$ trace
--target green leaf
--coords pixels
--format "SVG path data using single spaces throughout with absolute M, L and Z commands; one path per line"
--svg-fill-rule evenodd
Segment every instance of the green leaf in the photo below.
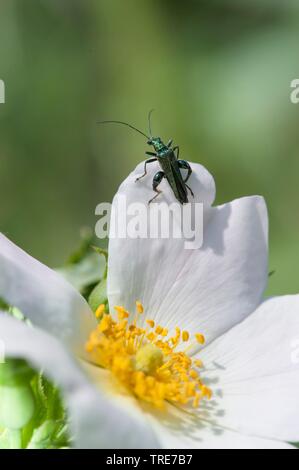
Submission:
M 65 267 L 56 269 L 56 271 L 62 275 L 68 282 L 72 284 L 74 288 L 83 293 L 85 289 L 89 286 L 99 282 L 103 277 L 105 273 L 106 268 L 104 260 L 100 257 L 94 253 L 92 253 L 86 257 L 82 260 L 76 264 L 65 266 Z
M 105 269 L 103 277 L 104 278 L 106 279 L 107 278 L 108 264 L 108 251 L 99 247 L 93 246 L 92 247 L 95 252 L 101 255 L 105 258 Z
M 89 227 L 85 227 L 81 229 L 80 238 L 81 236 L 81 241 L 79 246 L 78 249 L 73 252 L 69 257 L 66 263 L 67 265 L 71 265 L 76 264 L 83 260 L 88 254 L 90 250 L 90 246 L 94 237 L 92 231 Z

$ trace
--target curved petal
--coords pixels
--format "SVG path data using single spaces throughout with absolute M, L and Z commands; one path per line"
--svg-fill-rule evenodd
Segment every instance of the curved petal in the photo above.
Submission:
M 218 339 L 202 351 L 200 356 L 207 368 L 206 377 L 210 380 L 215 393 L 215 405 L 214 416 L 218 405 L 218 421 L 221 426 L 262 437 L 292 442 L 298 442 L 299 436 L 299 295 L 268 299 L 248 318 Z
M 78 448 L 152 448 L 157 446 L 157 442 L 153 432 L 142 415 L 138 417 L 132 416 L 130 412 L 114 403 L 92 385 L 88 381 L 76 362 L 58 340 L 41 330 L 29 327 L 23 323 L 0 312 L 0 338 L 5 348 L 6 357 L 24 358 L 34 367 L 38 369 L 42 368 L 45 374 L 57 384 L 62 390 L 69 414 L 72 433 L 74 437 L 74 446 Z
M 267 281 L 268 241 L 268 222 L 266 206 L 262 197 L 250 197 L 237 200 L 219 207 L 210 208 L 208 204 L 214 199 L 210 197 L 205 205 L 204 218 L 204 235 L 203 246 L 199 249 L 185 249 L 183 239 L 117 238 L 110 238 L 109 245 L 108 276 L 108 295 L 110 306 L 123 305 L 131 312 L 134 307 L 135 300 L 142 300 L 146 314 L 164 326 L 171 328 L 177 325 L 183 328 L 204 333 L 208 342 L 214 339 L 243 319 L 254 310 L 261 301 Z M 116 196 L 125 196 L 128 204 L 138 201 L 148 201 L 148 195 L 140 181 L 134 184 L 135 172 L 124 181 Z M 211 194 L 212 176 L 208 180 L 205 169 L 195 166 L 196 181 L 203 182 L 199 187 L 202 194 Z M 190 181 L 190 185 L 196 193 L 197 187 Z M 147 208 L 149 214 L 154 204 Z
M 156 413 L 150 420 L 151 425 L 155 431 L 160 442 L 162 448 L 171 449 L 295 449 L 294 447 L 284 442 L 269 439 L 265 439 L 251 435 L 242 434 L 219 426 L 213 423 L 203 421 L 178 409 L 172 409 L 166 418 L 163 414 Z
M 25 316 L 29 318 L 34 324 L 48 331 L 63 340 L 81 354 L 83 345 L 90 332 L 95 326 L 95 319 L 88 305 L 78 292 L 57 273 L 39 262 L 8 240 L 4 235 L 0 233 L 0 296 L 12 305 L 19 308 Z

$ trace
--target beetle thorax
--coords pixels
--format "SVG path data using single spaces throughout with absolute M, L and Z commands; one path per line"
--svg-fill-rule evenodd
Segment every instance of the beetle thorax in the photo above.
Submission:
M 160 137 L 157 137 L 152 139 L 152 144 L 154 147 L 156 152 L 158 153 L 165 148 L 166 148 L 166 146 L 163 142 Z

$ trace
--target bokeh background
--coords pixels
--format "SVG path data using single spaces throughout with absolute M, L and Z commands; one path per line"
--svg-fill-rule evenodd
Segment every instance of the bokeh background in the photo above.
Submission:
M 299 188 L 299 106 L 290 103 L 290 81 L 299 77 L 299 0 L 121 0 L 0 0 L 0 78 L 6 82 L 6 105 L 0 105 L 0 229 L 34 256 L 51 265 L 60 265 L 78 244 L 80 227 L 95 225 L 94 209 L 99 202 L 111 200 L 119 184 L 144 156 L 145 143 L 140 136 L 120 126 L 96 126 L 98 119 L 122 119 L 145 129 L 148 109 L 156 108 L 153 118 L 155 132 L 166 139 L 173 137 L 180 146 L 183 158 L 203 163 L 216 178 L 218 204 L 243 195 L 263 194 L 269 206 L 271 234 L 270 270 L 276 270 L 269 283 L 269 294 L 299 292 L 298 214 Z

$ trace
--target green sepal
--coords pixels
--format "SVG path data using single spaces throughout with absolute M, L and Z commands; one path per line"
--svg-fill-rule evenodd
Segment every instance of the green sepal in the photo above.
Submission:
M 39 439 L 38 434 L 34 434 L 38 429 L 42 430 L 42 427 L 45 422 L 51 421 L 59 423 L 59 428 L 56 429 L 55 433 L 51 431 L 52 444 L 54 441 L 54 436 L 58 447 L 63 446 L 68 446 L 69 438 L 67 434 L 67 418 L 59 390 L 41 374 L 37 374 L 32 381 L 32 388 L 34 393 L 36 404 L 36 408 L 34 416 L 28 424 L 23 430 L 23 444 L 25 449 L 29 446 L 34 449 L 34 445 L 38 445 Z M 64 427 L 64 432 L 63 443 L 58 442 L 58 436 L 62 424 Z M 50 428 L 45 427 L 45 434 Z
M 35 429 L 33 433 L 30 441 L 27 446 L 27 449 L 51 449 L 64 448 L 68 447 L 68 441 L 67 428 L 64 422 L 62 421 L 46 420 L 42 425 Z

